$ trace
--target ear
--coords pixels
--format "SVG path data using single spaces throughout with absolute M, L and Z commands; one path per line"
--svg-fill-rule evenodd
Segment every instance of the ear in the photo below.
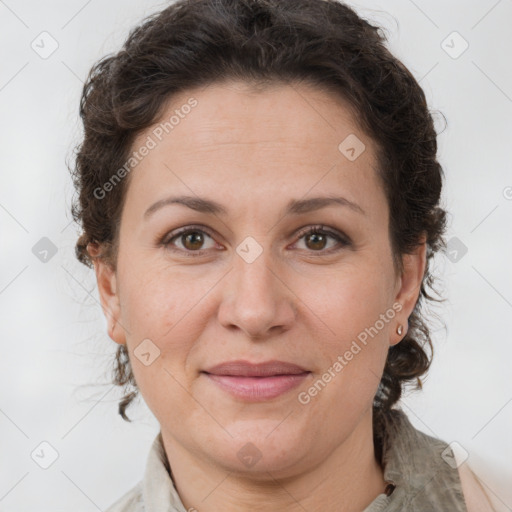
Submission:
M 425 234 L 423 235 L 419 244 L 411 254 L 406 254 L 402 255 L 403 271 L 397 282 L 395 303 L 400 303 L 402 308 L 397 315 L 397 321 L 404 326 L 404 332 L 396 340 L 392 340 L 390 344 L 393 345 L 401 341 L 407 332 L 408 324 L 408 319 L 412 312 L 415 306 L 419 296 L 426 266 L 426 251 L 427 247 Z
M 115 271 L 112 266 L 101 257 L 98 244 L 88 243 L 87 250 L 93 261 L 96 278 L 102 309 L 107 320 L 108 334 L 112 340 L 121 345 L 126 343 L 125 333 L 119 322 L 121 312 L 118 291 L 117 280 Z

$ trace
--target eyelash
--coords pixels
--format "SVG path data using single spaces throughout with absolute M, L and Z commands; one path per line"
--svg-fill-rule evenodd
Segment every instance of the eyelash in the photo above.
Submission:
M 195 251 L 173 247 L 171 248 L 171 242 L 176 239 L 185 234 L 199 232 L 204 233 L 213 239 L 213 237 L 209 230 L 202 226 L 195 226 L 187 226 L 176 231 L 167 234 L 161 239 L 159 244 L 169 250 L 176 252 L 180 252 L 184 253 L 188 256 L 193 257 L 203 256 L 203 254 L 210 249 L 202 249 Z M 325 228 L 323 225 L 316 225 L 300 231 L 296 236 L 299 240 L 308 235 L 315 234 L 328 235 L 337 241 L 340 246 L 326 250 L 312 251 L 307 251 L 313 253 L 319 253 L 320 256 L 327 255 L 338 251 L 351 245 L 351 242 L 349 238 Z

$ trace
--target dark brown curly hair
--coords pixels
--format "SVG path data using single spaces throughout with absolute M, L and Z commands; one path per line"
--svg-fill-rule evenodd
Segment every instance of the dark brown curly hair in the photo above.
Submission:
M 263 87 L 267 84 L 305 82 L 336 93 L 348 101 L 362 130 L 374 141 L 378 160 L 378 171 L 390 208 L 390 237 L 396 271 L 402 271 L 402 255 L 414 251 L 425 234 L 427 247 L 427 262 L 419 297 L 413 312 L 408 318 L 409 328 L 403 340 L 390 348 L 382 378 L 374 402 L 374 419 L 391 408 L 400 398 L 405 384 L 411 382 L 421 387 L 420 377 L 429 369 L 433 352 L 430 330 L 420 312 L 423 300 L 440 301 L 428 293 L 427 288 L 433 289 L 434 277 L 429 270 L 429 263 L 436 252 L 445 249 L 446 211 L 439 206 L 443 171 L 437 160 L 437 135 L 423 90 L 408 69 L 387 50 L 382 29 L 361 18 L 350 7 L 336 0 L 178 0 L 162 11 L 149 17 L 130 33 L 121 51 L 100 60 L 92 67 L 82 92 L 80 114 L 84 127 L 84 137 L 76 149 L 76 162 L 71 172 L 78 196 L 72 206 L 72 216 L 84 230 L 76 244 L 76 257 L 92 268 L 92 259 L 87 250 L 88 244 L 97 244 L 104 259 L 115 269 L 120 217 L 130 176 L 124 178 L 106 194 L 97 193 L 127 161 L 135 136 L 158 120 L 171 96 L 191 88 L 233 79 Z M 124 411 L 138 393 L 126 346 L 120 345 L 117 350 L 112 382 L 124 387 L 125 395 L 119 404 L 119 414 L 130 422 Z

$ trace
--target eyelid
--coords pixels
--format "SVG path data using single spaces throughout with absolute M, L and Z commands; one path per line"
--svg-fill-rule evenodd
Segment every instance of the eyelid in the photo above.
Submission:
M 294 235 L 298 238 L 302 238 L 304 235 L 316 232 L 324 233 L 339 239 L 347 243 L 349 242 L 349 238 L 344 234 L 326 226 L 321 224 L 316 225 L 311 225 L 301 229 Z
M 318 256 L 327 255 L 336 252 L 344 248 L 352 245 L 350 238 L 343 233 L 320 224 L 318 225 L 312 225 L 299 230 L 295 236 L 298 239 L 296 243 L 306 235 L 314 233 L 318 233 L 327 235 L 336 240 L 339 246 L 328 249 L 316 251 L 308 251 L 308 253 L 315 255 L 315 252 Z

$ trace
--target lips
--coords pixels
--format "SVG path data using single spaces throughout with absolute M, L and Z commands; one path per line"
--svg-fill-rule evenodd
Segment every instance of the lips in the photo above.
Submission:
M 273 399 L 290 391 L 304 382 L 311 372 L 298 365 L 282 361 L 271 361 L 255 364 L 244 361 L 238 360 L 221 363 L 202 372 L 206 376 L 208 381 L 224 392 L 237 399 L 246 402 L 260 402 Z
M 256 364 L 241 360 L 236 360 L 222 363 L 205 370 L 206 373 L 214 375 L 233 376 L 246 377 L 266 377 L 282 375 L 297 375 L 305 373 L 309 373 L 309 371 L 295 364 L 287 362 L 275 360 Z

